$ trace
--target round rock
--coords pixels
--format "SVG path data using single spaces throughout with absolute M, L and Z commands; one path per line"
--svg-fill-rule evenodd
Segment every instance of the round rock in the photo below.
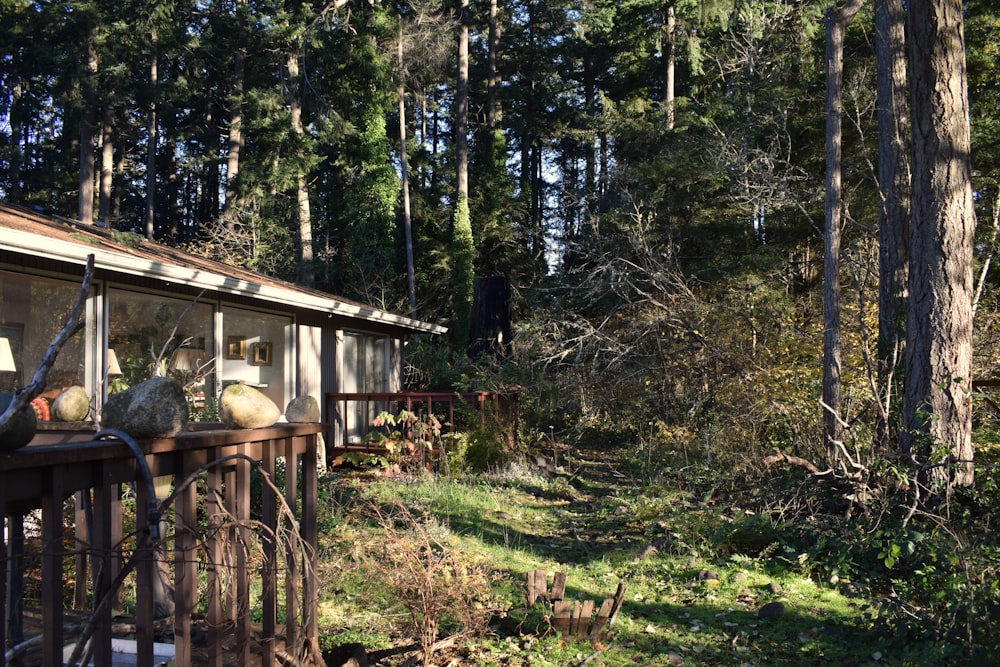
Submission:
M 123 391 L 111 395 L 104 407 L 101 424 L 105 428 L 121 430 L 136 438 L 172 437 L 185 429 L 188 422 L 188 406 L 183 389 L 179 382 L 171 378 L 160 377 L 148 380 Z
M 219 411 L 220 418 L 230 429 L 249 429 L 269 427 L 276 423 L 281 414 L 280 408 L 269 398 L 254 387 L 242 384 L 234 384 L 227 387 L 220 396 Z
M 762 619 L 778 619 L 784 616 L 785 612 L 785 606 L 780 602 L 775 601 L 764 605 L 757 611 L 757 616 Z
M 306 395 L 293 398 L 288 404 L 285 411 L 285 417 L 288 422 L 293 423 L 297 423 L 306 422 L 311 423 L 320 421 L 320 410 L 318 402 L 313 396 Z
M 34 410 L 29 403 L 25 408 L 15 413 L 6 426 L 0 432 L 0 451 L 7 451 L 17 449 L 30 443 L 37 429 L 37 418 Z M 0 393 L 0 415 L 4 412 L 13 399 L 13 393 Z
M 50 409 L 51 419 L 55 421 L 73 422 L 85 420 L 90 412 L 90 400 L 84 388 L 80 386 L 72 386 L 59 393 L 53 401 Z

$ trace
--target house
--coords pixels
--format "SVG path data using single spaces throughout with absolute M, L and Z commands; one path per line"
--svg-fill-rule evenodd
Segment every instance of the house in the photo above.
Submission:
M 215 398 L 227 384 L 237 382 L 256 386 L 282 408 L 295 396 L 312 395 L 323 405 L 323 396 L 332 392 L 399 392 L 402 388 L 403 340 L 414 334 L 442 334 L 445 328 L 301 287 L 113 230 L 0 203 L 0 392 L 26 384 L 76 299 L 88 254 L 95 255 L 95 278 L 88 304 L 85 327 L 66 344 L 49 376 L 45 394 L 52 397 L 68 386 L 83 386 L 98 411 L 107 395 L 154 375 L 154 365 L 184 382 L 195 419 L 214 420 Z

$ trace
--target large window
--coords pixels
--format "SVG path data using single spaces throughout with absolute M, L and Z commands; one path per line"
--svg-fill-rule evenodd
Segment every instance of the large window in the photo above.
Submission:
M 243 383 L 257 388 L 270 398 L 283 412 L 293 393 L 290 355 L 286 352 L 292 348 L 292 321 L 290 317 L 228 307 L 222 307 L 222 353 L 219 363 L 219 378 L 223 388 L 232 383 Z
M 185 389 L 195 419 L 213 419 L 214 374 L 216 362 L 213 329 L 213 306 L 206 303 L 110 288 L 108 295 L 109 344 L 108 349 L 110 371 L 108 379 L 109 391 L 119 391 L 156 376 L 170 376 L 179 380 Z
M 11 391 L 32 381 L 35 371 L 53 340 L 64 325 L 79 292 L 79 283 L 0 271 L 0 390 Z M 92 381 L 87 372 L 91 350 L 86 340 L 93 340 L 95 328 L 88 311 L 85 329 L 72 337 L 63 347 L 53 367 L 47 375 L 46 398 L 54 398 L 62 389 L 72 386 L 84 386 L 92 396 Z

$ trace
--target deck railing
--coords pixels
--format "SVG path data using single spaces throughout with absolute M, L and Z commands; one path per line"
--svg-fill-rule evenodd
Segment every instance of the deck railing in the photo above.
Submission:
M 519 408 L 518 394 L 486 391 L 467 392 L 427 391 L 423 392 L 358 392 L 325 394 L 326 419 L 330 426 L 328 446 L 334 449 L 347 449 L 363 446 L 368 435 L 372 429 L 372 420 L 384 411 L 395 414 L 404 409 L 419 415 L 432 414 L 442 422 L 442 432 L 447 433 L 466 428 L 475 428 L 486 424 L 487 419 L 494 419 L 510 439 L 517 440 Z M 473 409 L 472 422 L 462 424 L 457 406 L 465 404 Z
M 60 666 L 85 627 L 92 628 L 89 665 L 112 666 L 113 629 L 121 626 L 122 597 L 130 598 L 137 665 L 154 666 L 154 636 L 172 636 L 174 666 L 222 665 L 223 653 L 234 655 L 237 665 L 251 664 L 251 647 L 263 665 L 278 664 L 280 656 L 317 656 L 316 508 L 318 424 L 279 424 L 267 429 L 191 431 L 173 438 L 139 441 L 143 462 L 121 439 L 77 433 L 40 432 L 30 446 L 0 455 L 0 511 L 6 519 L 0 562 L 0 667 L 32 642 L 43 666 Z M 40 560 L 38 593 L 26 596 L 23 578 L 30 544 L 34 544 Z M 174 495 L 167 503 L 151 501 L 142 462 L 152 476 L 171 483 Z M 173 616 L 156 619 L 157 587 L 164 578 L 173 587 Z M 24 623 L 27 609 L 37 606 L 41 619 L 33 642 Z M 168 508 L 165 539 L 157 540 L 155 507 Z M 83 498 L 85 511 L 66 511 L 68 498 Z M 123 511 L 123 496 L 130 499 L 134 489 L 135 512 Z M 89 603 L 85 611 L 71 611 L 75 599 Z M 123 596 L 118 588 L 123 581 L 135 591 Z M 24 542 L 25 516 L 32 525 Z M 82 595 L 78 581 L 90 579 Z M 67 527 L 75 522 L 76 540 Z M 250 474 L 255 465 L 263 474 Z M 282 487 L 267 483 L 279 479 Z

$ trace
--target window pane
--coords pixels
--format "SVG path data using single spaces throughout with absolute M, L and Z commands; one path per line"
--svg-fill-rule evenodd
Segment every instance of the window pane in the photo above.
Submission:
M 291 375 L 288 351 L 291 333 L 291 318 L 235 308 L 223 307 L 223 335 L 222 340 L 224 352 L 220 361 L 220 378 L 223 388 L 229 384 L 239 382 L 256 387 L 271 399 L 283 412 L 291 396 Z
M 192 410 L 192 419 L 202 419 L 206 396 L 211 395 L 215 360 L 212 330 L 213 308 L 210 304 L 113 289 L 109 291 L 109 355 L 112 350 L 121 370 L 121 375 L 109 378 L 110 391 L 119 391 L 153 377 L 168 376 L 178 379 L 183 385 Z
M 0 271 L 0 336 L 10 348 L 14 369 L 0 369 L 0 390 L 10 391 L 29 383 L 49 346 L 64 325 L 79 292 L 80 285 L 76 283 Z M 87 317 L 86 328 L 73 336 L 63 347 L 53 367 L 48 374 L 44 397 L 52 399 L 64 388 L 76 385 L 87 387 L 87 338 L 93 336 L 94 328 L 92 319 Z

